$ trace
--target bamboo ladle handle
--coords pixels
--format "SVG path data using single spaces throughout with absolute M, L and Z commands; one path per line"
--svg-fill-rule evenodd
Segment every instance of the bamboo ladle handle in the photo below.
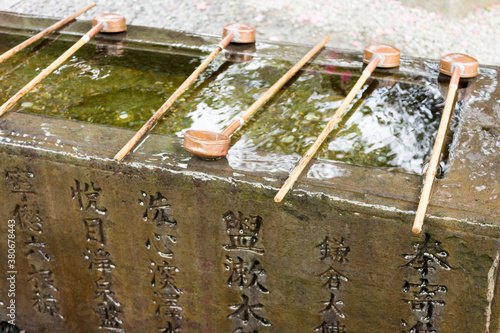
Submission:
M 425 215 L 429 202 L 432 188 L 437 170 L 438 165 L 444 144 L 450 118 L 451 118 L 452 110 L 460 76 L 460 69 L 457 65 L 453 71 L 451 79 L 444 109 L 439 126 L 430 161 L 427 171 L 414 222 L 412 229 L 413 232 L 419 234 L 421 231 Z
M 122 160 L 128 153 L 141 139 L 178 98 L 197 78 L 200 74 L 227 45 L 234 39 L 234 33 L 229 33 L 218 45 L 216 49 L 209 55 L 183 83 L 168 99 L 128 142 L 115 156 L 114 159 L 118 162 Z
M 274 84 L 240 116 L 236 119 L 231 122 L 221 133 L 225 135 L 230 136 L 240 127 L 241 127 L 244 121 L 245 121 L 261 106 L 271 97 L 294 75 L 331 39 L 327 35 L 324 39 L 317 44 L 298 62 L 284 75 Z
M 58 29 L 95 6 L 96 6 L 95 1 L 80 10 L 64 19 L 59 21 L 23 42 L 2 54 L 0 57 L 0 63 L 21 50 L 42 38 L 54 31 Z
M 96 25 L 76 43 L 40 73 L 19 91 L 0 107 L 0 117 L 13 105 L 43 79 L 47 76 L 58 67 L 66 60 L 85 44 L 101 30 L 102 30 L 104 26 L 102 22 Z
M 341 105 L 332 117 L 324 129 L 313 144 L 309 149 L 289 176 L 282 187 L 276 195 L 274 199 L 275 202 L 281 202 L 283 199 L 317 151 L 320 146 L 340 119 L 347 107 L 352 101 L 360 89 L 371 75 L 373 71 L 377 66 L 380 61 L 380 57 L 377 56 L 372 59 L 365 69 L 355 85 L 344 100 Z

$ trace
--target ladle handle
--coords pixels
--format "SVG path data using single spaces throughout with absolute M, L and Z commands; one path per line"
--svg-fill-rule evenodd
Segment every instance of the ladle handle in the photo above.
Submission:
M 323 142 L 340 119 L 347 107 L 353 100 L 357 93 L 371 75 L 373 71 L 377 66 L 380 61 L 380 57 L 374 57 L 367 66 L 358 80 L 328 123 L 311 147 L 309 149 L 289 176 L 282 187 L 276 195 L 274 199 L 275 202 L 281 202 L 300 175 L 317 151 Z
M 0 63 L 33 43 L 46 36 L 52 32 L 58 29 L 95 6 L 96 6 L 95 1 L 80 10 L 64 19 L 59 21 L 23 42 L 2 54 L 0 57 Z
M 76 43 L 52 63 L 41 72 L 33 79 L 19 91 L 0 107 L 0 117 L 13 105 L 43 79 L 51 73 L 80 48 L 85 44 L 93 37 L 103 28 L 103 24 L 100 23 L 95 26 Z
M 118 162 L 122 160 L 128 153 L 141 139 L 178 98 L 198 77 L 200 74 L 227 45 L 231 42 L 234 37 L 234 33 L 230 33 L 220 42 L 215 50 L 209 55 L 169 98 L 129 141 L 115 156 L 114 159 Z
M 420 198 L 418 207 L 412 229 L 413 232 L 417 234 L 421 232 L 426 211 L 429 203 L 431 192 L 444 143 L 450 119 L 452 114 L 452 110 L 460 76 L 460 70 L 458 66 L 456 66 L 453 71 L 445 104 L 433 149 Z
M 273 95 L 294 75 L 318 52 L 320 51 L 329 40 L 330 38 L 327 36 L 320 42 L 316 45 L 297 63 L 284 75 L 274 84 L 240 116 L 236 119 L 232 121 L 230 125 L 225 128 L 221 133 L 228 136 L 232 135 L 242 124 L 242 121 L 246 121 L 249 117 Z

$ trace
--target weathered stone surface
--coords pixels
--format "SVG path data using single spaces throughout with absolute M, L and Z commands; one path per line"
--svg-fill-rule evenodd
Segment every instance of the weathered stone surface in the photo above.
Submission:
M 295 160 L 293 156 L 265 153 L 249 156 L 237 151 L 220 160 L 211 162 L 195 159 L 182 149 L 181 140 L 153 134 L 141 148 L 118 165 L 111 158 L 133 133 L 128 130 L 12 112 L 0 119 L 0 218 L 3 236 L 8 234 L 8 220 L 16 220 L 16 324 L 31 332 L 80 332 L 115 331 L 138 332 L 173 331 L 180 326 L 184 332 L 333 332 L 337 321 L 349 332 L 409 332 L 419 321 L 441 332 L 492 332 L 499 329 L 498 284 L 497 274 L 500 257 L 499 226 L 498 141 L 497 68 L 482 68 L 471 91 L 461 90 L 462 119 L 451 146 L 448 168 L 443 178 L 437 180 L 423 234 L 416 236 L 410 230 L 419 195 L 421 176 L 318 160 L 280 206 L 271 200 L 288 172 L 273 168 L 275 158 Z M 400 80 L 436 75 L 437 62 L 404 58 Z M 262 43 L 257 50 L 265 55 L 295 59 L 306 48 L 287 44 L 276 51 L 275 45 Z M 217 40 L 168 32 L 162 38 L 172 42 L 177 38 L 193 46 Z M 0 282 L 0 319 L 6 320 L 9 283 L 3 278 Z M 129 41 L 154 38 L 153 30 L 129 29 Z M 7 259 L 8 237 L 0 238 L 0 252 Z M 361 54 L 340 53 L 340 57 L 359 61 Z M 1 259 L 0 274 L 8 274 L 8 261 Z M 320 56 L 314 61 L 321 65 L 328 60 Z

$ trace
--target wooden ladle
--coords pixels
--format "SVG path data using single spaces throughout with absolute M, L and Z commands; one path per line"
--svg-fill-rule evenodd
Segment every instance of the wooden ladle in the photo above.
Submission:
M 229 43 L 251 43 L 255 42 L 255 28 L 243 23 L 232 23 L 223 27 L 223 40 L 219 43 L 217 47 L 198 67 L 154 114 L 114 157 L 117 162 L 121 161 L 128 153 L 142 138 L 158 120 L 180 96 L 196 79 L 200 74 Z
M 274 94 L 318 52 L 322 49 L 325 44 L 329 41 L 329 37 L 325 37 L 322 41 L 315 46 L 297 63 L 257 100 L 242 114 L 234 120 L 220 133 L 216 133 L 211 131 L 199 130 L 189 130 L 185 132 L 183 146 L 187 151 L 196 156 L 207 159 L 215 159 L 226 155 L 229 149 L 230 143 L 230 136 L 261 106 Z
M 354 86 L 319 136 L 300 161 L 277 194 L 274 199 L 275 202 L 281 202 L 287 193 L 293 185 L 312 158 L 320 146 L 341 118 L 348 105 L 352 102 L 357 93 L 371 75 L 376 67 L 391 68 L 399 66 L 400 60 L 400 51 L 392 46 L 384 44 L 379 44 L 366 47 L 364 51 L 363 62 L 367 65 L 362 74 Z
M 477 70 L 479 64 L 477 60 L 467 55 L 457 53 L 453 53 L 442 57 L 440 63 L 439 69 L 440 73 L 451 76 L 448 92 L 444 108 L 430 160 L 426 175 L 424 184 L 420 198 L 412 230 L 416 234 L 420 233 L 422 228 L 425 215 L 429 202 L 432 188 L 444 143 L 454 104 L 455 96 L 460 78 L 471 78 L 477 76 Z
M 73 20 L 95 6 L 96 5 L 95 1 L 80 10 L 64 19 L 60 20 L 49 27 L 16 46 L 11 49 L 0 55 L 0 63 L 7 59 L 11 56 L 22 50 L 33 43 L 46 36 L 52 32 L 67 24 L 69 22 Z
M 13 105 L 43 79 L 51 73 L 80 48 L 98 33 L 101 32 L 114 33 L 126 31 L 125 18 L 120 15 L 108 13 L 109 14 L 102 14 L 93 18 L 93 28 L 88 32 L 76 43 L 52 63 L 42 71 L 33 79 L 19 91 L 0 107 L 0 117 Z

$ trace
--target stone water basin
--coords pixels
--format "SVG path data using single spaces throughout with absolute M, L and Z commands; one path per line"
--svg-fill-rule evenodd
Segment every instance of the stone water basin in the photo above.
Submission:
M 422 235 L 410 232 L 426 163 L 429 157 L 447 89 L 446 78 L 437 78 L 438 61 L 404 56 L 398 70 L 376 71 L 349 112 L 282 204 L 273 203 L 273 196 L 361 74 L 361 52 L 327 48 L 234 135 L 228 158 L 205 162 L 182 150 L 182 133 L 190 128 L 220 131 L 257 98 L 307 52 L 309 46 L 258 41 L 249 62 L 235 63 L 220 55 L 156 126 L 149 137 L 119 164 L 112 157 L 216 45 L 220 37 L 132 26 L 126 34 L 100 35 L 12 108 L 0 121 L 0 164 L 4 177 L 0 187 L 0 215 L 5 235 L 9 235 L 8 220 L 15 220 L 16 324 L 30 332 L 424 332 L 493 332 L 499 329 L 497 290 L 499 212 L 498 155 L 500 148 L 500 116 L 497 67 L 480 66 L 478 77 L 461 85 L 440 175 L 436 182 Z M 91 23 L 81 21 L 16 55 L 0 66 L 2 103 L 87 31 Z M 0 53 L 8 49 L 53 20 L 0 12 Z M 0 281 L 0 320 L 9 320 L 9 282 Z M 8 237 L 0 239 L 0 249 L 6 259 L 0 261 L 0 271 L 8 273 Z

